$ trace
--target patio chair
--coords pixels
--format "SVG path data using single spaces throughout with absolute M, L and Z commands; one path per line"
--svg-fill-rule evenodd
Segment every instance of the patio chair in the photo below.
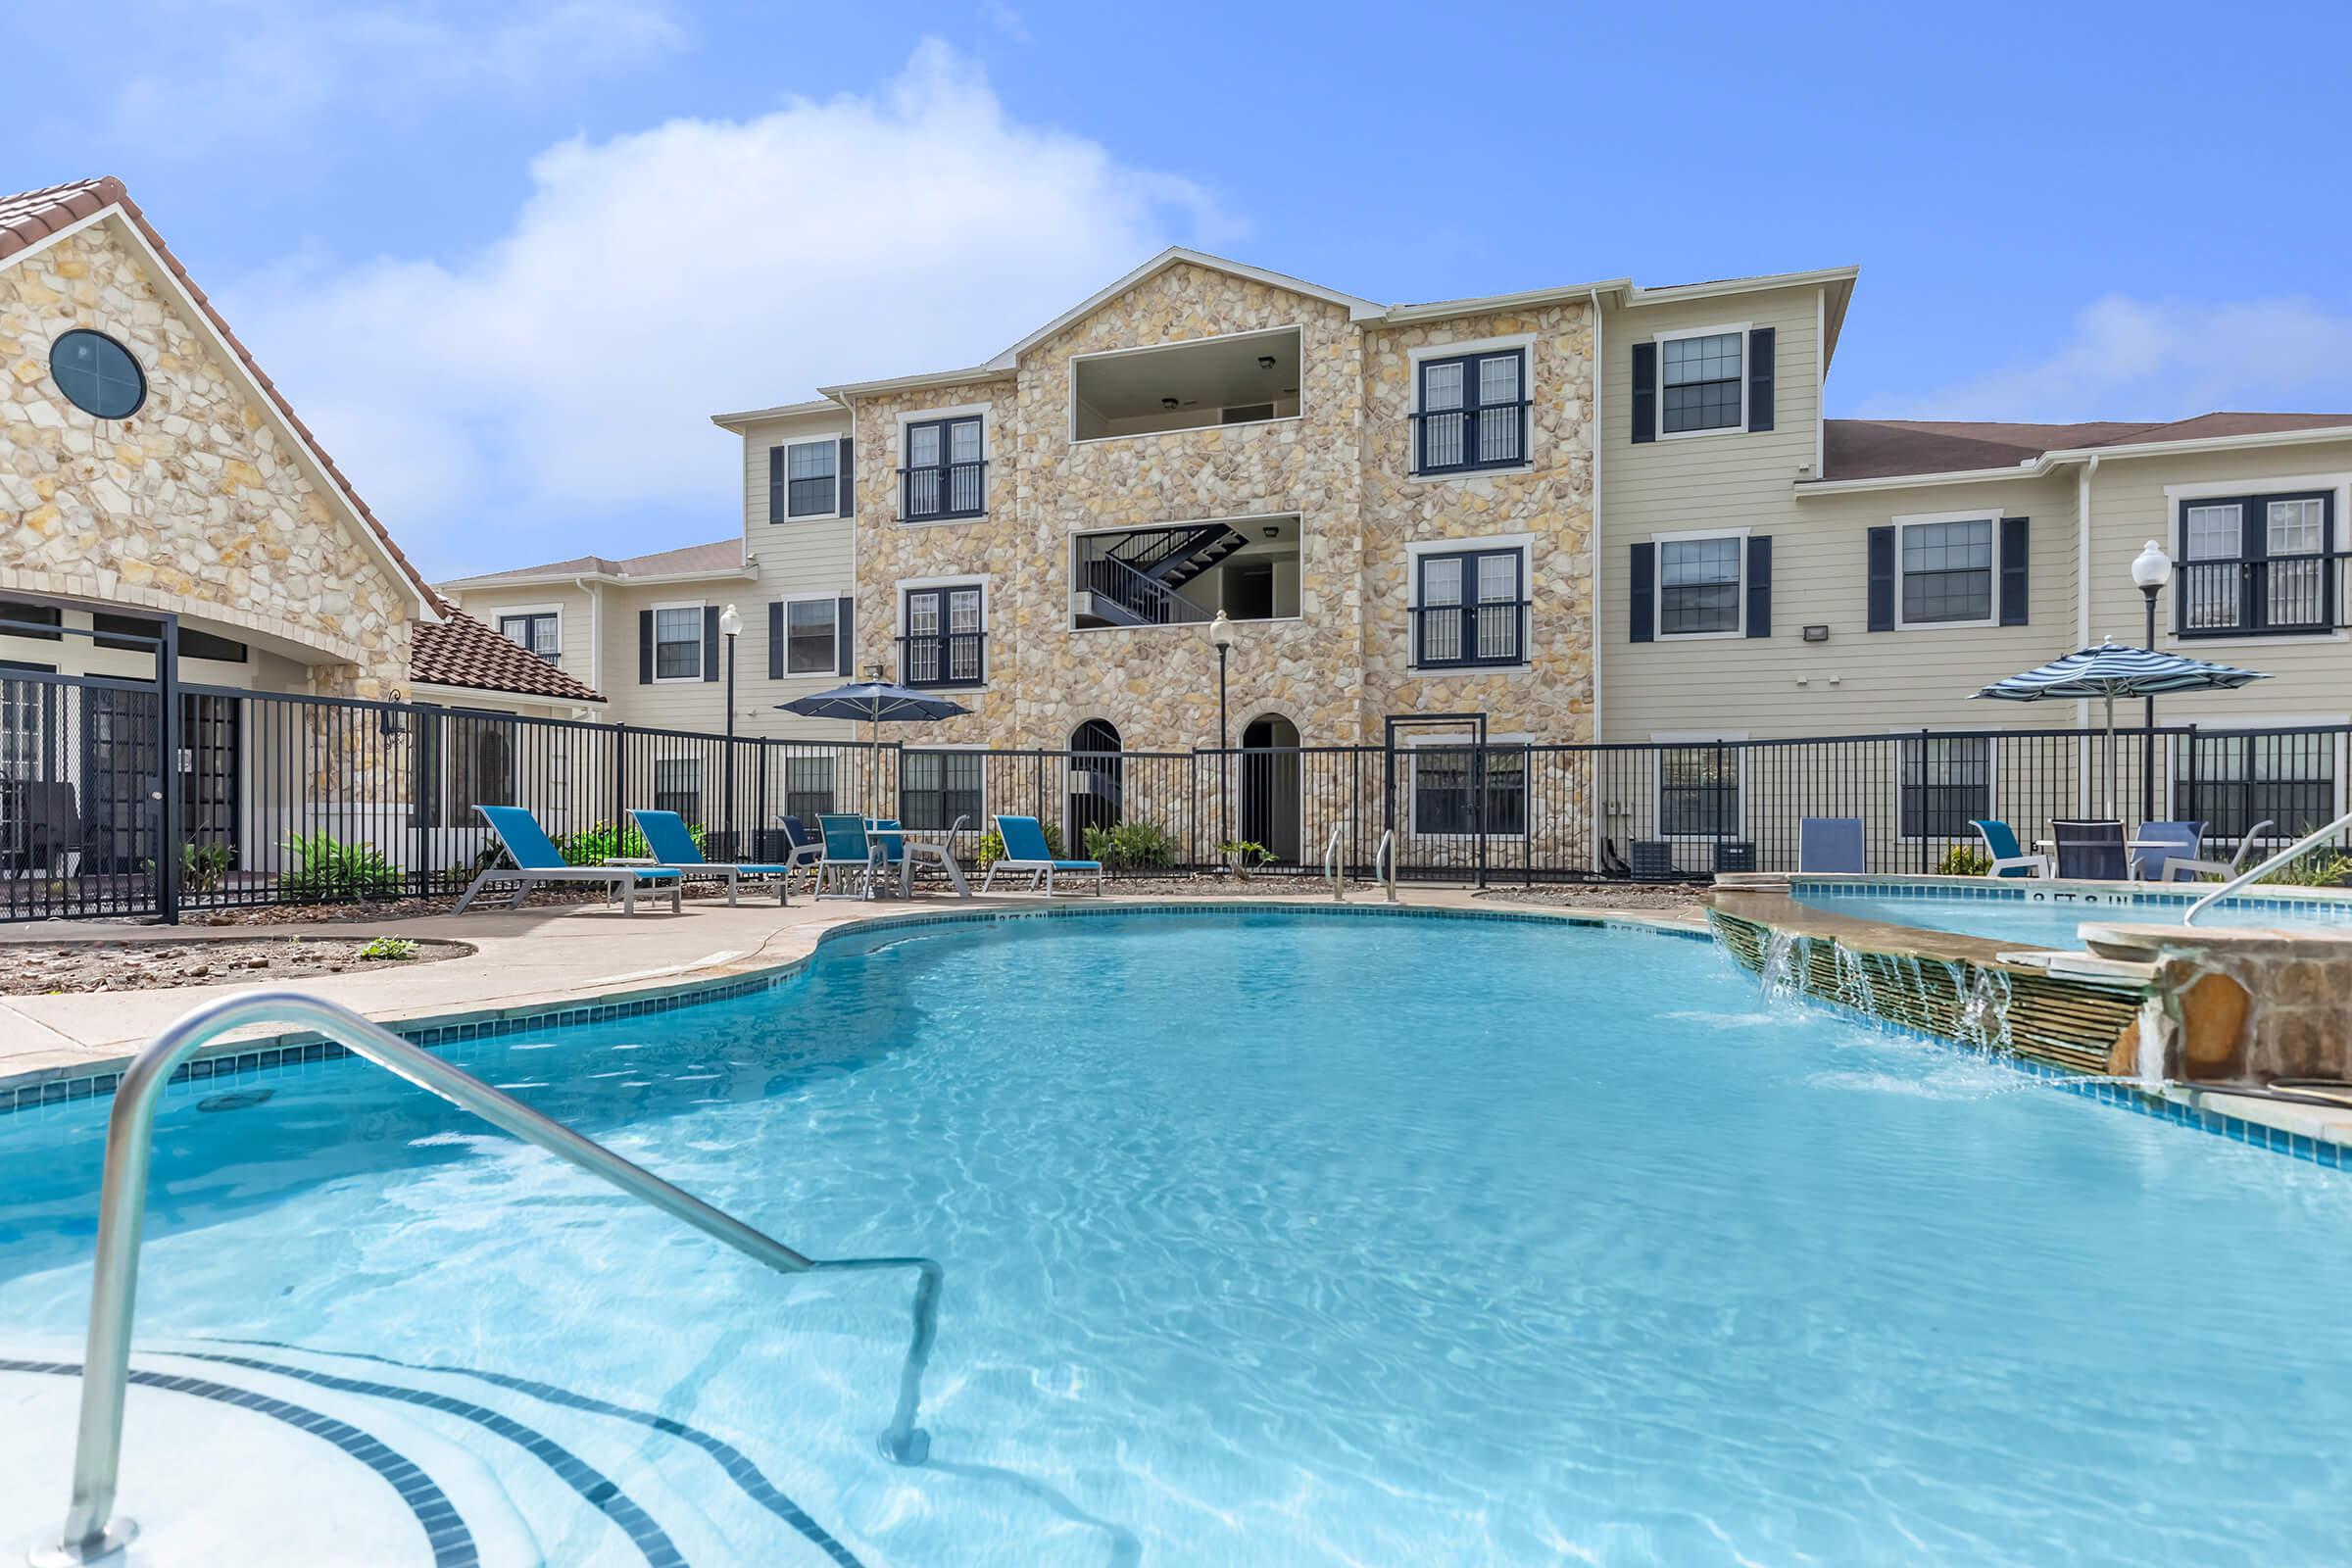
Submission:
M 724 880 L 728 906 L 736 906 L 741 879 L 747 876 L 775 878 L 779 905 L 788 905 L 789 864 L 770 862 L 714 862 L 705 859 L 679 812 L 631 808 L 631 814 L 646 839 L 650 858 L 657 865 L 678 871 L 682 879 L 716 878 Z
M 620 893 L 624 915 L 633 915 L 636 891 L 642 887 L 657 893 L 666 891 L 673 914 L 682 910 L 682 879 L 675 869 L 648 866 L 570 866 L 527 808 L 478 805 L 474 807 L 514 862 L 514 867 L 492 867 L 477 874 L 461 897 L 453 912 L 464 912 L 488 882 L 515 881 L 518 888 L 508 907 L 520 908 L 531 891 L 541 886 L 564 884 L 602 884 L 609 900 L 615 889 Z
M 2011 825 L 1999 819 L 1972 819 L 1971 825 L 1978 835 L 1990 861 L 1987 875 L 1994 877 L 2046 877 L 2052 874 L 2048 856 L 2024 854 Z
M 2124 881 L 2129 874 L 2124 824 L 2117 819 L 2059 819 L 2052 822 L 2052 836 L 2056 850 L 2057 873 L 2061 878 L 2085 880 Z
M 862 899 L 869 897 L 873 889 L 875 849 L 868 838 L 866 821 L 861 815 L 850 813 L 825 813 L 817 817 L 823 853 L 816 865 L 817 886 L 813 897 Z M 844 881 L 852 884 L 851 892 L 838 891 Z M 834 884 L 836 891 L 826 892 L 827 884 Z
M 1799 871 L 1813 873 L 1858 874 L 1865 871 L 1864 825 L 1860 817 L 1809 817 L 1799 819 Z
M 2150 841 L 2170 837 L 2165 830 L 2186 829 L 2183 852 L 2134 850 L 2134 872 L 2150 880 L 2170 882 L 2186 873 L 2189 880 L 2208 875 L 2227 880 L 2235 876 L 2255 855 L 2267 830 L 2277 825 L 2267 818 L 2241 836 L 2235 853 L 2228 861 L 2201 857 L 2206 822 L 2145 823 L 2138 837 Z
M 785 859 L 790 870 L 809 869 L 812 874 L 812 887 L 816 868 L 823 858 L 823 841 L 820 835 L 808 828 L 798 815 L 786 813 L 778 818 L 789 847 Z
M 988 866 L 981 891 L 989 891 L 999 870 L 1032 872 L 1031 889 L 1036 889 L 1042 876 L 1045 892 L 1050 896 L 1054 892 L 1054 876 L 1062 872 L 1091 872 L 1095 878 L 1098 897 L 1102 893 L 1102 866 L 1100 861 L 1054 858 L 1038 818 L 1033 816 L 994 815 L 1004 854 Z

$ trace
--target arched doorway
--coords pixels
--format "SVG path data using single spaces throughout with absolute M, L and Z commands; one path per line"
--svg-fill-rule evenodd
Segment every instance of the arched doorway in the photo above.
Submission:
M 1122 783 L 1121 739 L 1117 728 L 1105 720 L 1091 719 L 1080 724 L 1071 734 L 1064 830 L 1066 856 L 1082 858 L 1088 828 L 1107 830 L 1119 821 Z
M 1282 864 L 1298 864 L 1301 858 L 1301 760 L 1299 732 L 1294 722 L 1279 713 L 1263 713 L 1243 727 L 1240 765 L 1242 839 L 1261 845 Z

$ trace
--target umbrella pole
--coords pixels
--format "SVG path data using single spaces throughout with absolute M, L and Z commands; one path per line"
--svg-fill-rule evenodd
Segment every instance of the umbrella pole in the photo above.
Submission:
M 2106 743 L 2105 811 L 2108 818 L 2117 819 L 2116 792 L 2117 740 L 2113 690 L 2111 688 L 2105 696 L 2105 710 L 2107 734 Z
M 877 817 L 874 808 L 878 772 L 879 737 L 879 707 L 878 702 L 872 710 L 869 725 L 869 762 L 866 817 L 870 821 Z

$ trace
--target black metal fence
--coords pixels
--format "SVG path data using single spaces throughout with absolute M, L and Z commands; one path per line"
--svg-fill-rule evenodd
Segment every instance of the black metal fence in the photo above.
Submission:
M 0 669 L 0 919 L 162 915 L 189 908 L 454 894 L 495 851 L 475 805 L 521 804 L 583 862 L 631 853 L 630 808 L 672 808 L 702 829 L 710 858 L 775 859 L 784 853 L 783 817 L 861 810 L 946 834 L 968 864 L 993 812 L 1037 815 L 1067 854 L 1105 860 L 1116 877 L 1211 870 L 1240 859 L 1263 874 L 1372 873 L 1386 834 L 1400 877 L 1501 884 L 1623 877 L 1702 877 L 1718 869 L 1795 869 L 1802 817 L 1859 817 L 1871 871 L 1934 872 L 1976 844 L 1971 818 L 2001 817 L 2029 844 L 2062 816 L 2203 820 L 2225 855 L 2251 830 L 2277 844 L 2324 825 L 2343 808 L 2352 728 L 2127 730 L 2110 753 L 2104 732 L 2052 729 L 1947 731 L 1773 740 L 1603 745 L 1478 744 L 1435 721 L 1396 726 L 1394 745 L 1145 751 L 982 750 L 930 746 L 911 728 L 881 744 L 763 740 L 443 708 Z

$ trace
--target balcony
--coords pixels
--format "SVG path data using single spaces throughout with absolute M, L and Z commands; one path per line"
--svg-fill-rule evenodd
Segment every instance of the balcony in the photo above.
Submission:
M 1412 666 L 1417 669 L 1455 669 L 1516 666 L 1527 661 L 1526 625 L 1528 601 L 1489 601 L 1475 603 L 1417 607 L 1408 612 L 1413 622 Z
M 1298 614 L 1299 524 L 1296 515 L 1188 524 L 1080 536 L 1073 541 L 1072 624 L 1081 629 L 1181 624 L 1210 621 L 1220 611 L 1235 621 L 1294 618 Z
M 902 515 L 910 522 L 979 517 L 985 514 L 985 461 L 977 461 L 910 466 L 902 469 Z
M 1072 439 L 1083 442 L 1296 417 L 1299 412 L 1300 347 L 1298 330 L 1291 328 L 1093 355 L 1074 361 L 1072 379 Z
M 959 632 L 928 635 L 904 635 L 899 638 L 902 685 L 918 689 L 976 686 L 985 681 L 985 632 Z
M 2176 564 L 2175 629 L 2181 638 L 2306 635 L 2331 632 L 2345 627 L 2344 564 L 2352 553 L 2185 560 Z

